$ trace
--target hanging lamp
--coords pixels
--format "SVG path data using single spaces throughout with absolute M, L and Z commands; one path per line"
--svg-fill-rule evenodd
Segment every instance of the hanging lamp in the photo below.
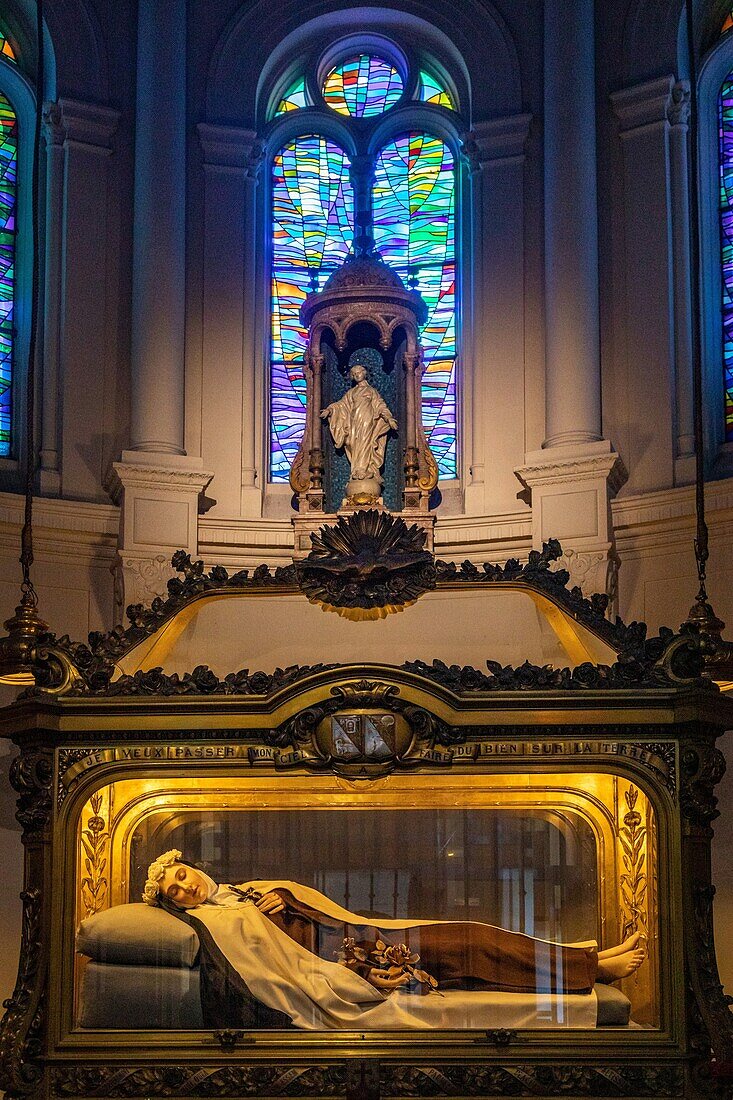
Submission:
M 38 307 L 40 276 L 39 211 L 39 172 L 44 82 L 43 0 L 37 0 L 36 13 L 37 45 L 36 89 L 32 187 L 32 278 L 29 345 L 26 376 L 25 493 L 24 524 L 22 529 L 20 562 L 22 569 L 21 598 L 14 615 L 3 624 L 8 635 L 0 638 L 0 683 L 21 686 L 34 683 L 37 640 L 48 628 L 38 615 L 38 597 L 31 578 L 31 567 L 34 560 L 32 519 L 35 464 L 34 429 L 35 409 L 35 368 L 38 339 Z
M 714 611 L 707 594 L 707 564 L 709 557 L 709 535 L 705 515 L 704 444 L 702 353 L 701 324 L 699 174 L 697 71 L 693 13 L 693 0 L 684 0 L 690 85 L 690 236 L 691 272 L 693 398 L 694 408 L 696 531 L 694 549 L 698 578 L 698 591 L 687 618 L 682 625 L 682 630 L 698 635 L 705 642 L 705 665 L 708 675 L 720 683 L 733 681 L 733 643 L 723 639 L 722 634 L 725 624 Z

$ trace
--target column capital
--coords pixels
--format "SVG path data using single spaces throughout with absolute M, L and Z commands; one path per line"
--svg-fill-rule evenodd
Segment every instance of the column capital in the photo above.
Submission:
M 256 180 L 260 166 L 264 158 L 264 145 L 255 131 L 248 129 L 204 123 L 199 123 L 197 129 L 206 167 L 240 169 L 248 179 Z
M 471 173 L 480 172 L 486 163 L 511 160 L 523 157 L 532 117 L 530 113 L 476 122 L 471 130 L 462 135 L 462 151 L 468 162 Z
M 43 106 L 43 134 L 47 147 L 54 146 L 59 146 L 63 144 L 65 134 L 62 119 L 62 113 L 58 103 L 54 101 L 46 101 Z
M 578 446 L 557 446 L 527 453 L 525 465 L 516 469 L 515 474 L 526 488 L 531 490 L 540 485 L 555 487 L 565 485 L 569 482 L 595 482 L 600 478 L 607 484 L 610 496 L 615 496 L 628 477 L 624 462 L 607 440 Z
M 670 123 L 669 113 L 673 100 L 673 93 L 678 84 L 674 76 L 669 75 L 612 94 L 610 98 L 614 112 L 619 123 L 619 128 L 622 138 L 628 133 L 636 131 L 644 127 Z
M 68 98 L 61 98 L 56 105 L 49 105 L 57 108 L 53 113 L 54 122 L 63 127 L 64 140 L 83 145 L 106 153 L 111 151 L 111 141 L 116 131 L 121 115 L 117 110 Z
M 688 127 L 690 115 L 691 95 L 689 81 L 677 81 L 672 88 L 667 109 L 667 116 L 671 126 Z

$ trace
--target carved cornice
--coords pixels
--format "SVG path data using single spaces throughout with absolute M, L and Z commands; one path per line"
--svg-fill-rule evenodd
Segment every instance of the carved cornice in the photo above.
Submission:
M 158 464 L 115 462 L 104 486 L 116 502 L 120 499 L 123 488 L 148 489 L 153 490 L 158 494 L 163 493 L 202 492 L 214 476 L 213 472 L 208 472 L 201 469 L 182 468 Z
M 66 140 L 89 147 L 93 151 L 107 155 L 111 150 L 111 143 L 121 117 L 121 113 L 113 109 L 68 98 L 62 98 L 57 102 L 60 115 L 60 122 L 64 129 Z
M 674 76 L 666 76 L 614 93 L 610 97 L 614 112 L 619 122 L 619 129 L 623 140 L 641 128 L 655 125 L 668 125 L 668 112 L 675 83 Z
M 617 453 L 607 450 L 596 454 L 564 457 L 553 452 L 551 447 L 545 452 L 534 452 L 532 456 L 533 460 L 515 470 L 515 474 L 526 487 L 531 489 L 535 484 L 552 485 L 565 485 L 570 478 L 575 483 L 585 480 L 605 479 L 608 483 L 611 494 L 615 495 L 628 478 L 628 473 L 621 458 Z
M 480 171 L 493 163 L 500 163 L 523 158 L 532 118 L 529 113 L 505 118 L 494 119 L 475 123 L 471 130 L 462 136 L 462 151 L 468 162 L 472 174 Z
M 198 123 L 197 130 L 204 158 L 204 163 L 207 167 L 237 169 L 245 175 L 256 177 L 264 155 L 264 149 L 255 131 L 241 128 L 205 123 Z
M 342 1098 L 349 1096 L 419 1097 L 424 1096 L 499 1097 L 567 1097 L 670 1098 L 680 1096 L 683 1085 L 682 1069 L 676 1065 L 614 1063 L 610 1064 L 582 1064 L 576 1060 L 560 1064 L 505 1061 L 504 1065 L 476 1062 L 428 1065 L 382 1063 L 355 1059 L 350 1062 L 332 1065 L 201 1065 L 111 1066 L 68 1064 L 52 1069 L 53 1095 L 121 1098 L 142 1096 L 169 1097 L 288 1096 Z

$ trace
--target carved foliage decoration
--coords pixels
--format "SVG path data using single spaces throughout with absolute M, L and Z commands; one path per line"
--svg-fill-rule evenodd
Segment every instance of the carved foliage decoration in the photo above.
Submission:
M 693 684 L 716 692 L 716 686 L 702 676 L 705 657 L 700 639 L 690 634 L 677 635 L 663 627 L 657 637 L 648 638 L 645 623 L 611 623 L 605 616 L 609 600 L 605 593 L 586 599 L 579 588 L 567 589 L 568 572 L 552 568 L 563 552 L 556 539 L 545 544 L 542 551 L 531 551 L 526 563 L 510 558 L 505 565 L 434 562 L 429 554 L 417 546 L 403 522 L 409 537 L 405 543 L 401 527 L 393 526 L 390 535 L 399 545 L 406 571 L 391 571 L 372 554 L 371 565 L 366 554 L 368 585 L 384 586 L 390 598 L 400 598 L 403 607 L 421 592 L 435 585 L 522 583 L 549 596 L 579 622 L 593 630 L 619 652 L 618 660 L 609 666 L 584 663 L 573 669 L 525 664 L 518 668 L 487 661 L 487 673 L 473 668 L 411 661 L 403 666 L 455 691 L 615 689 Z M 182 550 L 173 555 L 172 565 L 182 576 L 168 580 L 168 599 L 156 598 L 148 608 L 139 604 L 128 607 L 129 628 L 118 627 L 106 634 L 91 632 L 88 645 L 49 633 L 41 637 L 39 649 L 45 660 L 36 677 L 40 689 L 84 695 L 179 695 L 208 694 L 265 695 L 322 667 L 278 669 L 273 675 L 244 669 L 219 679 L 204 665 L 184 675 L 167 676 L 159 668 L 113 680 L 116 660 L 160 628 L 188 602 L 207 594 L 267 588 L 288 592 L 299 587 L 295 564 L 270 570 L 266 564 L 231 575 L 220 565 L 205 573 L 203 561 L 194 561 Z M 362 569 L 357 548 L 349 568 Z M 320 584 L 316 566 L 311 584 Z M 349 602 L 354 593 L 334 597 Z M 31 688 L 25 695 L 34 695 L 39 688 Z M 416 558 L 408 565 L 407 558 L 414 553 Z
M 70 1065 L 53 1069 L 54 1093 L 61 1096 L 116 1097 L 158 1096 L 167 1097 L 203 1096 L 208 1097 L 248 1096 L 255 1097 L 351 1097 L 363 1100 L 367 1093 L 358 1091 L 354 1085 L 370 1089 L 373 1095 L 386 1097 L 567 1097 L 670 1098 L 682 1095 L 682 1071 L 676 1066 L 612 1064 L 593 1065 L 565 1064 L 505 1064 L 387 1065 L 369 1061 L 352 1068 L 349 1063 L 326 1066 L 229 1065 L 224 1067 L 198 1066 L 107 1067 Z
M 646 901 L 648 882 L 646 870 L 647 828 L 642 816 L 636 808 L 640 792 L 631 784 L 624 794 L 626 811 L 623 817 L 623 824 L 619 831 L 619 841 L 622 853 L 623 872 L 620 877 L 619 883 L 623 909 L 623 927 L 622 932 L 624 940 L 631 932 L 640 931 L 644 936 L 648 936 L 647 908 Z
M 81 833 L 82 860 L 85 873 L 81 881 L 81 894 L 86 916 L 91 916 L 103 907 L 107 896 L 108 880 L 106 875 L 109 834 L 106 828 L 106 820 L 99 814 L 102 809 L 103 792 L 94 792 L 85 810 L 86 821 Z
M 5 1014 L 0 1025 L 0 1088 L 9 1097 L 25 1095 L 33 1091 L 38 1082 L 42 1072 L 38 1059 L 40 1052 L 40 1039 L 44 1018 L 44 1001 L 40 991 L 41 986 L 40 971 L 42 954 L 41 909 L 41 891 L 33 887 L 20 895 L 23 903 L 21 948 L 18 976 L 12 997 L 4 1002 Z
M 689 826 L 701 828 L 708 830 L 712 821 L 720 815 L 717 806 L 718 800 L 714 793 L 715 786 L 721 781 L 726 769 L 725 758 L 720 750 L 711 742 L 694 741 L 683 744 L 680 749 L 680 803 L 683 815 Z
M 11 766 L 10 779 L 12 785 L 19 795 L 16 817 L 23 829 L 26 838 L 35 838 L 41 835 L 49 823 L 52 806 L 52 794 L 51 789 L 53 769 L 52 755 L 49 750 L 29 750 L 16 757 Z

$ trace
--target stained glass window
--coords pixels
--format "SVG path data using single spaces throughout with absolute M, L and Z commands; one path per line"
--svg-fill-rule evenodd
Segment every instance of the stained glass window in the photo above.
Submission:
M 453 102 L 449 94 L 445 88 L 439 81 L 426 71 L 422 70 L 419 75 L 419 83 L 418 98 L 422 101 L 427 103 L 444 107 L 455 110 Z
M 304 78 L 300 77 L 289 88 L 280 101 L 274 113 L 276 117 L 306 106 L 307 104 L 305 84 Z
M 721 30 L 721 34 L 725 33 L 733 27 L 733 9 L 725 19 L 722 25 Z
M 384 259 L 399 272 L 406 284 L 416 286 L 429 307 L 428 321 L 422 332 L 425 367 L 423 378 L 423 423 L 442 478 L 456 477 L 455 270 L 455 180 L 454 159 L 448 146 L 438 138 L 419 132 L 411 132 L 386 145 L 377 158 L 374 189 L 374 235 L 376 245 Z
M 353 202 L 349 179 L 349 163 L 345 154 L 338 146 L 322 137 L 305 136 L 287 144 L 274 158 L 272 169 L 272 335 L 271 368 L 271 478 L 275 481 L 286 481 L 302 435 L 305 422 L 305 383 L 303 368 L 306 334 L 299 321 L 299 309 L 311 287 L 322 287 L 328 274 L 342 263 L 353 245 Z
M 720 184 L 720 223 L 722 258 L 722 325 L 724 382 L 725 392 L 725 437 L 727 442 L 733 441 L 733 72 L 723 83 L 719 98 Z
M 457 477 L 456 402 L 456 321 L 455 162 L 449 147 L 439 138 L 414 130 L 388 142 L 374 158 L 373 231 L 376 247 L 409 286 L 419 289 L 430 311 L 421 335 L 424 352 L 423 421 L 442 479 Z M 299 309 L 309 291 L 324 286 L 325 279 L 353 247 L 353 202 L 347 157 L 341 149 L 323 137 L 307 136 L 288 143 L 274 158 L 272 181 L 273 218 L 270 479 L 285 482 L 305 426 L 305 381 L 303 369 L 306 335 L 300 324 Z M 376 117 L 400 103 L 405 88 L 399 70 L 382 58 L 363 52 L 349 57 L 331 70 L 323 85 L 324 103 L 339 114 L 354 119 Z M 425 105 L 456 109 L 443 83 L 427 70 L 419 70 L 414 97 Z M 301 77 L 290 86 L 278 104 L 276 116 L 307 105 L 305 80 Z
M 17 63 L 17 60 L 15 52 L 9 40 L 5 31 L 0 27 L 0 55 L 5 59 Z
M 403 92 L 403 81 L 397 70 L 381 58 L 361 53 L 341 63 L 328 74 L 323 89 L 325 103 L 340 114 L 356 117 L 369 117 L 379 115 L 398 102 Z
M 17 159 L 17 122 L 15 112 L 6 97 L 0 93 L 0 455 L 8 455 L 10 451 L 11 423 L 11 402 L 13 355 L 13 325 Z

